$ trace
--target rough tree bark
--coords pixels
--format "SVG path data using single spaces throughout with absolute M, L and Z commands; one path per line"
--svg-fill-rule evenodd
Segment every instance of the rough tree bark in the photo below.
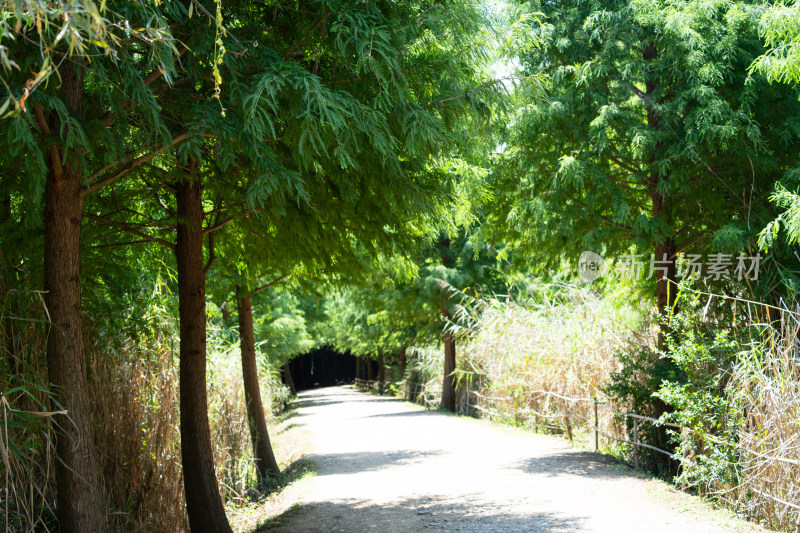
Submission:
M 674 305 L 676 294 L 676 248 L 674 239 L 670 236 L 665 236 L 655 243 L 655 266 L 659 267 L 653 271 L 656 276 L 656 298 L 658 315 L 663 319 Z M 672 222 L 670 197 L 659 192 L 666 187 L 661 187 L 659 183 L 661 179 L 669 180 L 669 176 L 662 178 L 655 170 L 651 170 L 648 180 L 651 200 L 652 216 L 668 225 Z M 655 100 L 659 87 L 654 73 L 651 69 L 645 82 L 645 95 L 642 99 L 646 109 L 648 127 L 655 132 L 661 127 L 662 118 L 659 114 Z M 654 429 L 654 445 L 664 449 L 670 449 L 670 439 L 666 427 L 660 426 Z M 653 409 L 652 416 L 657 418 L 672 409 L 661 398 L 654 398 L 652 403 Z M 652 42 L 642 48 L 643 60 L 654 61 L 659 55 L 657 47 Z M 668 326 L 662 321 L 659 328 L 657 347 L 665 354 L 665 342 Z M 665 368 L 674 368 L 674 361 L 665 355 L 660 355 L 656 365 Z M 662 148 L 660 142 L 656 144 L 650 155 L 650 168 L 654 169 L 656 160 Z M 674 471 L 676 464 L 674 460 L 665 459 L 665 463 Z
M 252 303 L 250 294 L 237 287 L 237 303 L 242 364 L 245 397 L 257 476 L 260 481 L 266 480 L 271 476 L 276 477 L 280 475 L 280 469 L 275 459 L 269 436 L 265 419 L 258 378 L 254 333 Z
M 80 264 L 80 236 L 83 202 L 81 191 L 81 170 L 76 154 L 65 154 L 54 145 L 49 151 L 49 166 L 45 189 L 44 246 L 44 277 L 45 301 L 51 322 L 47 338 L 47 359 L 48 375 L 59 409 L 67 409 L 68 416 L 59 415 L 54 420 L 57 426 L 55 471 L 59 530 L 66 533 L 78 532 L 88 533 L 105 531 L 105 515 L 102 497 L 98 462 L 95 453 L 91 412 L 81 320 L 82 316 Z M 68 108 L 77 116 L 82 115 L 83 76 L 78 67 L 68 62 L 60 71 L 61 81 Z M 55 112 L 47 123 L 39 110 L 40 127 L 45 135 L 60 128 Z
M 205 277 L 203 255 L 203 214 L 201 186 L 195 172 L 190 172 L 188 178 L 176 185 L 176 194 L 178 218 L 176 248 L 178 279 L 180 331 L 179 377 L 180 381 L 180 421 L 182 464 L 187 511 L 191 533 L 230 533 L 231 529 L 226 516 L 218 488 L 211 442 L 207 405 L 206 374 L 206 318 Z
M 453 335 L 445 330 L 443 334 L 444 352 L 444 358 L 443 369 L 444 373 L 440 408 L 446 409 L 452 412 L 455 412 L 455 378 L 453 374 L 456 367 L 456 350 L 455 339 Z M 442 261 L 442 265 L 449 268 L 453 263 L 451 255 L 450 243 L 450 239 L 443 235 L 439 238 L 439 245 L 441 249 Z M 445 289 L 441 290 L 441 314 L 444 328 L 446 328 L 449 315 L 448 306 L 448 299 Z
M 655 245 L 655 264 L 660 268 L 655 271 L 657 276 L 656 287 L 657 310 L 660 317 L 665 317 L 673 305 L 677 294 L 676 278 L 677 279 L 675 256 L 676 250 L 674 239 L 668 236 Z M 655 191 L 652 197 L 652 209 L 653 217 L 669 217 L 668 200 Z M 659 348 L 664 349 L 665 336 L 667 332 L 667 325 L 662 322 L 659 329 L 658 344 Z
M 654 266 L 661 267 L 654 271 L 657 276 L 656 284 L 657 306 L 659 316 L 664 317 L 673 304 L 676 296 L 676 247 L 673 237 L 663 237 L 655 246 Z M 653 219 L 660 219 L 667 224 L 672 222 L 670 201 L 668 197 L 661 193 L 660 180 L 669 178 L 661 178 L 656 170 L 651 170 L 647 180 L 651 199 Z M 658 89 L 658 82 L 651 71 L 645 82 L 645 93 L 641 98 L 646 110 L 647 126 L 654 131 L 659 130 L 662 120 L 657 108 L 655 99 Z M 658 49 L 651 43 L 643 47 L 642 55 L 644 60 L 653 61 L 658 58 Z M 655 167 L 655 163 L 661 149 L 661 144 L 657 143 L 650 154 L 650 165 L 651 169 Z M 658 339 L 658 346 L 663 349 L 666 330 L 666 325 L 662 323 L 660 329 Z

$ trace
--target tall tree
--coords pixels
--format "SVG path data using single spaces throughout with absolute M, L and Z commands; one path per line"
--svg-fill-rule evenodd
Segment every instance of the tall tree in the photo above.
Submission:
M 56 439 L 57 467 L 57 492 L 59 499 L 59 525 L 65 531 L 100 531 L 104 530 L 105 514 L 102 506 L 100 477 L 94 447 L 81 318 L 80 261 L 80 237 L 83 202 L 82 193 L 82 169 L 76 153 L 63 154 L 57 149 L 50 152 L 45 192 L 44 289 L 46 293 L 45 299 L 53 328 L 48 336 L 47 347 L 48 372 L 51 384 L 55 386 L 58 400 L 69 413 L 69 420 L 60 421 L 59 433 Z M 82 115 L 83 85 L 83 73 L 78 65 L 68 64 L 60 69 L 60 76 L 68 112 L 78 116 Z M 62 127 L 55 113 L 48 123 L 37 105 L 40 132 L 45 136 Z
M 159 6 L 145 2 L 115 12 L 104 6 L 71 2 L 5 4 L 0 25 L 0 76 L 4 89 L 0 111 L 9 147 L 1 157 L 9 178 L 18 183 L 15 193 L 32 207 L 31 212 L 40 213 L 40 199 L 44 204 L 44 286 L 51 325 L 47 343 L 48 374 L 57 403 L 69 414 L 57 417 L 56 462 L 57 507 L 61 531 L 105 531 L 105 514 L 102 498 L 102 488 L 94 446 L 82 325 L 80 238 L 84 199 L 108 183 L 110 177 L 132 167 L 134 162 L 126 153 L 126 142 L 136 135 L 129 118 L 153 107 L 148 95 L 148 85 L 172 71 L 174 46 Z M 119 129 L 119 136 L 107 135 L 97 129 L 114 123 Z M 125 27 L 141 28 L 148 21 L 147 35 L 136 28 L 126 33 Z
M 280 476 L 280 469 L 275 458 L 270 441 L 265 419 L 258 378 L 258 368 L 256 360 L 255 341 L 253 322 L 252 297 L 250 293 L 243 291 L 241 287 L 237 287 L 237 305 L 245 398 L 250 429 L 257 474 L 260 480 L 267 480 L 270 476 L 275 477 Z
M 347 1 L 276 4 L 228 3 L 215 14 L 210 5 L 201 11 L 213 23 L 199 26 L 180 20 L 172 32 L 192 51 L 179 62 L 175 88 L 156 97 L 175 137 L 184 135 L 176 164 L 164 158 L 135 173 L 158 200 L 165 187 L 184 195 L 183 167 L 193 160 L 198 163 L 192 181 L 202 177 L 204 201 L 211 221 L 202 231 L 207 234 L 252 210 L 284 218 L 291 203 L 322 209 L 310 226 L 323 224 L 348 230 L 368 252 L 379 248 L 397 228 L 413 231 L 414 213 L 429 205 L 431 213 L 447 187 L 438 176 L 424 172 L 428 159 L 446 142 L 452 120 L 466 110 L 480 108 L 480 99 L 467 91 L 478 89 L 489 97 L 495 88 L 481 72 L 480 53 L 468 46 L 481 36 L 483 15 L 477 3 L 410 2 L 399 4 L 377 4 Z M 182 429 L 182 438 L 196 441 L 184 446 L 184 463 L 204 470 L 185 486 L 191 529 L 224 531 L 229 527 L 220 510 L 212 463 L 205 459 L 207 443 L 201 418 L 205 384 L 199 369 L 205 366 L 201 342 L 182 337 L 181 362 L 181 392 L 198 403 L 180 403 L 190 425 Z M 180 295 L 201 291 L 203 264 L 194 264 L 181 279 L 193 284 Z M 225 84 L 225 90 L 205 78 L 209 57 Z M 99 215 L 104 221 L 145 233 L 120 219 L 118 209 L 113 218 Z M 154 234 L 167 228 L 168 216 L 146 224 Z M 300 239 L 309 225 L 300 219 L 294 229 Z M 195 248 L 185 259 L 196 263 L 205 259 Z M 218 28 L 223 16 L 234 30 L 222 33 Z M 178 217 L 179 230 L 188 233 L 183 216 Z M 200 324 L 185 333 L 201 336 Z M 190 14 L 176 6 L 176 19 Z M 228 51 L 223 64 L 218 61 L 220 49 Z M 149 237 L 168 243 L 169 234 Z M 196 220 L 191 222 L 190 231 L 200 231 Z M 336 205 L 348 206 L 336 213 Z
M 220 496 L 217 484 L 209 426 L 206 378 L 206 306 L 205 280 L 206 272 L 203 251 L 203 206 L 201 177 L 196 162 L 190 161 L 186 178 L 175 186 L 178 219 L 175 249 L 178 275 L 180 330 L 180 409 L 182 462 L 187 511 L 191 530 L 195 532 L 220 532 L 231 531 Z
M 797 100 L 790 91 L 769 87 L 761 76 L 748 76 L 748 66 L 762 51 L 754 14 L 741 5 L 711 0 L 690 3 L 600 2 L 555 5 L 544 2 L 530 6 L 544 14 L 545 23 L 532 23 L 530 31 L 538 37 L 535 47 L 519 51 L 522 74 L 536 79 L 517 88 L 520 109 L 510 128 L 508 146 L 494 175 L 498 196 L 493 220 L 505 223 L 498 232 L 546 266 L 567 258 L 576 262 L 580 250 L 593 250 L 610 256 L 644 252 L 644 275 L 655 277 L 656 308 L 663 315 L 675 299 L 676 261 L 679 253 L 715 251 L 733 253 L 751 249 L 760 225 L 763 196 L 791 158 L 790 145 L 797 137 Z

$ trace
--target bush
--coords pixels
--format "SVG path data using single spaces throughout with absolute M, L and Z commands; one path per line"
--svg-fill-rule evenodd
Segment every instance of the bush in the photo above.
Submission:
M 677 481 L 772 527 L 793 531 L 795 524 L 795 511 L 780 501 L 795 502 L 800 496 L 800 474 L 796 466 L 800 461 L 800 445 L 796 442 L 800 429 L 800 367 L 796 358 L 797 318 L 794 313 L 757 304 L 746 304 L 747 313 L 736 313 L 736 303 L 724 297 L 702 297 L 685 285 L 681 291 L 676 314 L 670 318 L 667 345 L 669 357 L 680 370 L 680 378 L 663 382 L 657 393 L 672 409 L 664 418 L 687 428 L 673 433 L 681 468 Z M 717 307 L 710 308 L 713 299 Z

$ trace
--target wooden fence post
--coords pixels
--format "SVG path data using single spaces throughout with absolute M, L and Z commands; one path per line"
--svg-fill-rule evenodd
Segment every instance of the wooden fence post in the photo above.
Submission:
M 595 451 L 599 453 L 599 436 L 598 407 L 597 399 L 595 397 L 594 402 L 594 421 L 595 443 Z
M 635 469 L 639 470 L 639 443 L 638 434 L 639 422 L 638 418 L 634 418 L 634 463 Z

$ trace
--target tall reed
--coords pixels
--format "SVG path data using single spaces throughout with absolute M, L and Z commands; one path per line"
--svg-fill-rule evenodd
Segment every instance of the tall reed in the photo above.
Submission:
M 594 408 L 591 399 L 605 400 L 602 390 L 619 367 L 618 352 L 634 343 L 652 343 L 653 331 L 645 326 L 640 308 L 628 303 L 629 298 L 600 297 L 589 288 L 566 284 L 538 284 L 531 286 L 524 298 L 493 298 L 469 301 L 455 314 L 461 326 L 455 326 L 463 340 L 460 374 L 465 384 L 477 383 L 478 387 L 468 404 L 484 416 L 517 425 L 549 429 L 572 436 L 573 430 L 594 423 Z M 599 410 L 600 427 L 609 434 L 618 435 L 619 428 L 610 412 Z
M 1 304 L 0 311 L 0 525 L 7 532 L 47 531 L 55 528 L 55 504 L 53 426 L 51 412 L 59 409 L 51 400 L 47 381 L 45 351 L 46 313 L 41 293 L 33 289 L 24 272 L 15 272 L 18 281 L 12 287 L 6 284 L 5 276 L 0 283 Z
M 176 323 L 163 299 L 155 296 L 143 309 L 137 325 L 109 331 L 86 327 L 85 335 L 89 365 L 89 385 L 94 407 L 94 439 L 101 465 L 104 492 L 109 503 L 109 531 L 177 533 L 188 529 L 184 506 L 180 452 L 177 341 Z M 57 531 L 54 510 L 53 454 L 51 448 L 53 429 L 46 412 L 51 408 L 44 357 L 46 313 L 37 306 L 37 294 L 15 292 L 6 293 L 7 298 L 28 298 L 11 314 L 3 315 L 0 337 L 4 351 L 0 363 L 0 523 L 6 532 Z M 220 491 L 227 503 L 238 504 L 249 500 L 256 482 L 243 391 L 237 333 L 212 322 L 208 343 L 208 390 L 210 427 Z M 270 417 L 273 398 L 278 402 L 289 396 L 265 358 L 262 365 L 262 395 Z

